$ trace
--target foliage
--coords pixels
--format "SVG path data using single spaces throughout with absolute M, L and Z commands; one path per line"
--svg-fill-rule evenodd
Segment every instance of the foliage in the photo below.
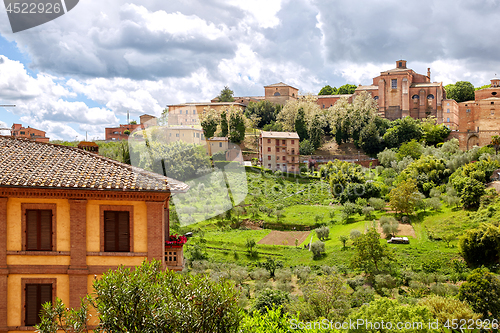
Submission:
M 392 162 L 397 160 L 397 152 L 392 149 L 385 148 L 383 151 L 377 154 L 377 157 L 381 165 L 382 165 L 387 168 L 387 167 L 391 167 Z
M 288 293 L 279 290 L 265 289 L 256 297 L 255 302 L 253 306 L 253 311 L 258 311 L 263 314 L 269 310 L 273 310 L 280 307 L 285 304 L 290 302 L 290 298 Z
M 384 200 L 380 198 L 370 198 L 369 197 L 368 202 L 372 208 L 373 207 L 376 210 L 382 210 L 385 208 L 386 204 Z
M 395 156 L 399 159 L 397 160 L 402 160 L 404 157 L 409 156 L 413 159 L 415 160 L 419 158 L 422 154 L 423 150 L 423 146 L 414 139 L 410 141 L 402 143 L 398 150 L 398 152 Z
M 330 229 L 326 226 L 321 226 L 323 227 L 317 228 L 315 230 L 316 234 L 318 238 L 322 241 L 323 241 L 329 238 Z
M 321 241 L 317 241 L 311 244 L 311 250 L 313 253 L 313 257 L 316 258 L 316 259 L 321 257 L 325 252 L 325 243 Z
M 422 121 L 423 137 L 424 141 L 429 145 L 433 145 L 434 146 L 442 142 L 447 138 L 451 131 L 448 127 L 443 124 L 436 124 L 436 119 L 433 117 L 428 117 Z
M 432 313 L 427 307 L 414 305 L 400 305 L 397 300 L 389 299 L 384 297 L 375 300 L 366 305 L 364 305 L 357 311 L 349 317 L 354 323 L 358 320 L 363 320 L 363 325 L 356 326 L 356 329 L 350 329 L 349 332 L 383 332 L 395 330 L 399 332 L 437 332 L 431 329 L 428 325 L 432 318 Z M 391 330 L 374 329 L 374 327 L 367 323 L 378 323 L 391 323 L 393 326 Z M 396 329 L 396 323 L 411 323 L 411 328 Z M 421 326 L 417 326 L 413 323 L 420 323 Z
M 145 262 L 134 270 L 121 267 L 114 271 L 108 271 L 99 279 L 94 281 L 93 287 L 95 292 L 92 303 L 96 310 L 99 321 L 97 329 L 112 332 L 207 332 L 211 331 L 224 332 L 237 332 L 241 317 L 240 310 L 237 305 L 238 293 L 230 282 L 226 281 L 213 282 L 208 276 L 200 275 L 195 276 L 178 274 L 172 271 L 162 271 L 160 262 L 154 261 L 149 263 Z
M 306 122 L 304 109 L 302 107 L 298 109 L 297 115 L 295 121 L 295 130 L 299 136 L 301 142 L 304 140 L 308 140 L 309 138 L 307 127 L 307 123 Z
M 352 84 L 345 84 L 341 86 L 340 86 L 337 91 L 337 94 L 354 94 L 355 90 L 357 87 L 356 85 Z
M 418 194 L 418 190 L 416 182 L 414 179 L 408 179 L 403 181 L 395 188 L 390 191 L 389 196 L 390 200 L 389 204 L 394 211 L 403 213 L 407 215 L 412 214 L 420 198 Z
M 330 85 L 326 85 L 319 91 L 318 95 L 336 95 L 337 93 L 337 88 L 335 87 L 332 88 Z
M 349 237 L 345 235 L 340 235 L 338 238 L 341 243 L 342 243 L 343 247 L 343 249 L 346 249 L 346 244 L 349 239 Z
M 429 297 L 421 299 L 417 304 L 428 308 L 431 312 L 434 318 L 438 318 L 440 325 L 442 325 L 450 319 L 465 320 L 476 320 L 482 317 L 480 314 L 474 313 L 469 305 L 465 302 L 453 298 L 434 295 Z
M 407 117 L 393 121 L 391 125 L 392 125 L 383 136 L 384 141 L 386 145 L 390 148 L 399 147 L 402 143 L 410 141 L 414 139 L 416 140 L 420 140 L 424 134 L 422 128 L 420 124 L 420 120 L 412 118 L 408 116 Z
M 300 155 L 311 155 L 315 150 L 313 143 L 308 140 L 304 140 L 300 142 L 299 147 L 299 151 Z
M 231 142 L 239 144 L 244 141 L 245 135 L 245 122 L 243 114 L 241 108 L 236 108 L 230 111 L 229 118 L 229 139 Z
M 359 142 L 361 130 L 370 123 L 373 122 L 377 114 L 377 106 L 376 101 L 372 98 L 370 94 L 366 92 L 363 92 L 354 98 L 353 104 L 348 102 L 347 98 L 343 97 L 330 108 L 330 126 L 334 131 L 335 137 L 337 144 L 341 144 L 343 142 L 348 142 L 351 138 L 355 142 Z
M 321 140 L 324 134 L 323 128 L 324 126 L 324 122 L 321 118 L 321 115 L 317 114 L 315 114 L 310 123 L 308 129 L 308 137 L 315 149 L 318 149 L 321 145 Z
M 475 96 L 474 91 L 475 91 L 474 87 L 470 82 L 466 81 L 459 81 L 454 84 L 449 84 L 444 86 L 446 93 L 446 98 L 453 99 L 458 103 L 466 101 L 474 100 Z
M 249 253 L 252 253 L 253 251 L 253 249 L 256 245 L 256 243 L 254 239 L 247 239 L 246 242 L 246 247 Z
M 348 295 L 348 290 L 344 280 L 337 274 L 331 274 L 329 275 L 323 275 L 310 278 L 301 288 L 305 300 L 311 307 L 317 319 L 318 318 L 326 318 L 330 320 L 341 320 L 348 316 L 350 305 Z
M 471 306 L 474 312 L 481 313 L 485 319 L 486 318 L 490 317 L 490 312 L 492 318 L 498 318 L 500 315 L 500 280 L 486 268 L 476 268 L 467 278 L 467 281 L 460 286 L 459 293 L 459 299 L 463 301 L 467 301 Z
M 267 333 L 271 332 L 276 333 L 316 333 L 320 330 L 312 329 L 302 329 L 298 327 L 299 319 L 298 315 L 293 315 L 285 311 L 280 307 L 273 309 L 269 309 L 267 312 L 263 313 L 256 311 L 249 315 L 244 317 L 241 327 L 241 333 Z
M 253 115 L 258 120 L 257 124 L 256 124 L 258 128 L 262 128 L 266 125 L 268 125 L 275 121 L 277 115 L 280 111 L 282 107 L 280 104 L 275 104 L 267 100 L 263 100 L 258 102 L 250 102 L 245 109 L 245 116 L 250 119 Z
M 220 116 L 215 110 L 211 109 L 210 109 L 202 119 L 201 121 L 201 125 L 203 129 L 205 138 L 208 139 L 214 137 L 214 135 L 220 122 Z
M 220 120 L 221 136 L 223 137 L 227 137 L 229 133 L 229 126 L 227 116 L 227 112 L 225 111 L 223 111 L 220 116 Z
M 283 131 L 295 131 L 295 124 L 299 109 L 303 110 L 305 118 L 304 118 L 307 123 L 308 133 L 310 125 L 316 114 L 323 114 L 319 106 L 316 102 L 318 97 L 310 95 L 306 95 L 304 98 L 298 99 L 288 100 L 281 110 L 277 116 L 277 122 L 281 123 Z M 326 121 L 325 119 L 321 119 L 322 122 Z
M 371 121 L 360 131 L 359 140 L 359 147 L 363 149 L 366 154 L 373 155 L 381 152 L 384 147 L 378 130 L 375 121 Z
M 219 102 L 234 102 L 234 97 L 233 99 L 234 92 L 227 86 L 225 86 L 221 91 L 217 98 Z
M 48 302 L 44 304 L 40 314 L 41 321 L 40 324 L 36 325 L 37 332 L 44 333 L 55 333 L 59 330 L 62 330 L 66 333 L 82 333 L 88 331 L 89 311 L 88 303 L 86 299 L 82 299 L 80 309 L 70 309 L 66 307 L 60 298 L 56 298 L 55 304 Z
M 206 148 L 202 145 L 190 144 L 183 141 L 177 141 L 170 143 L 164 143 L 156 141 L 150 141 L 148 145 L 138 145 L 132 147 L 131 155 L 135 157 L 138 162 L 138 166 L 144 169 L 153 171 L 159 174 L 163 175 L 163 168 L 161 160 L 167 161 L 164 165 L 167 176 L 181 181 L 192 179 L 200 175 L 200 171 L 209 170 L 211 166 L 210 160 L 206 153 Z
M 380 237 L 378 233 L 374 228 L 370 228 L 365 234 L 361 235 L 354 240 L 354 244 L 356 251 L 356 253 L 351 263 L 354 268 L 360 268 L 368 275 L 372 277 L 376 274 L 385 271 L 388 267 L 391 261 L 395 260 L 392 250 L 385 244 L 380 244 Z
M 272 258 L 268 257 L 266 261 L 262 263 L 261 264 L 262 267 L 266 269 L 269 273 L 271 278 L 274 278 L 276 269 L 284 267 L 283 266 L 283 262 Z
M 386 238 L 390 238 L 391 236 L 395 236 L 396 232 L 397 232 L 399 227 L 399 223 L 394 217 L 390 216 L 382 216 L 379 221 L 381 227 L 383 231 L 386 236 Z
M 462 189 L 460 192 L 460 201 L 464 207 L 478 207 L 480 203 L 480 199 L 485 193 L 485 187 L 482 183 L 475 179 L 471 178 L 464 178 L 461 185 Z
M 499 135 L 495 135 L 491 137 L 491 144 L 493 145 L 495 149 L 495 153 L 498 154 L 498 151 L 500 147 L 500 137 Z
M 483 265 L 488 266 L 499 262 L 500 256 L 500 229 L 495 225 L 484 223 L 478 229 L 467 230 L 466 234 L 460 238 L 459 243 L 460 253 L 468 264 L 473 267 L 479 267 Z

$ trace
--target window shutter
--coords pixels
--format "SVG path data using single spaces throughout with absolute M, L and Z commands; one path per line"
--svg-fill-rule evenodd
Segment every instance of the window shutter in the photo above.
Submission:
M 115 212 L 108 211 L 104 211 L 104 220 L 105 246 L 104 250 L 107 251 L 116 251 L 116 239 L 115 234 L 116 230 L 115 229 L 116 223 Z
M 25 300 L 25 325 L 28 326 L 36 325 L 38 318 L 37 306 L 38 292 L 38 285 L 34 284 L 27 284 L 25 288 L 26 295 Z
M 118 241 L 119 239 L 118 251 L 122 251 L 126 252 L 130 251 L 130 241 L 129 216 L 129 212 L 117 212 L 118 218 Z
M 26 250 L 30 251 L 31 250 L 37 250 L 38 248 L 38 235 L 37 237 L 38 232 L 37 228 L 38 224 L 38 215 L 36 210 L 27 210 L 26 213 Z
M 52 285 L 50 284 L 41 284 L 40 287 L 40 306 L 39 310 L 43 309 L 42 308 L 42 305 L 47 302 L 52 302 Z
M 51 251 L 52 249 L 52 210 L 41 210 L 40 213 L 40 250 Z

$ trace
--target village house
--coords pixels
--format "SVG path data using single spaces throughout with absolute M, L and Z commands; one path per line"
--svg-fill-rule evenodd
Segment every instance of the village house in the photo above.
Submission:
M 29 126 L 26 128 L 21 125 L 23 124 L 13 124 L 11 131 L 11 136 L 19 138 L 26 138 L 32 140 L 34 140 L 40 142 L 49 142 L 49 138 L 45 136 L 46 132 L 44 131 L 29 127 Z
M 164 268 L 181 270 L 183 265 L 182 248 L 166 245 L 169 235 L 169 200 L 172 194 L 187 191 L 187 184 L 97 155 L 82 149 L 0 136 L 0 299 L 0 332 L 30 331 L 39 320 L 38 314 L 42 303 L 60 298 L 70 307 L 79 307 L 80 298 L 91 292 L 94 277 L 121 265 L 131 267 L 139 265 L 145 260 L 160 260 Z
M 139 128 L 139 129 L 143 129 L 147 128 L 151 126 L 157 126 L 157 118 L 151 115 L 145 114 L 140 116 L 140 124 L 120 124 L 119 127 L 105 128 L 105 140 L 109 141 L 122 140 L 127 140 L 130 134 Z
M 280 170 L 286 172 L 298 173 L 300 171 L 299 166 L 299 135 L 295 132 L 270 132 L 262 131 L 259 138 L 259 160 L 262 166 L 268 169 L 275 171 Z

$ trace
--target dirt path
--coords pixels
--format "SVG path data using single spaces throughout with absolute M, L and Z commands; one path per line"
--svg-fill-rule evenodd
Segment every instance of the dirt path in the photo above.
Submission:
M 266 236 L 258 242 L 258 244 L 275 245 L 284 245 L 295 246 L 295 239 L 298 239 L 298 244 L 300 244 L 307 238 L 311 231 L 279 231 L 273 230 Z

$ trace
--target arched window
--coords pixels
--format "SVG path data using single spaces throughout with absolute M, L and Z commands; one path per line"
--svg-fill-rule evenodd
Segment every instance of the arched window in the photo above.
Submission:
M 278 92 L 275 92 L 274 95 L 275 96 L 279 96 L 282 95 Z
M 379 96 L 374 96 L 373 98 L 374 100 L 378 100 L 379 98 Z
M 431 100 L 429 99 L 434 99 L 434 95 L 430 94 L 427 96 L 427 99 Z
M 417 100 L 419 99 L 419 95 L 416 94 L 412 96 L 412 99 Z

